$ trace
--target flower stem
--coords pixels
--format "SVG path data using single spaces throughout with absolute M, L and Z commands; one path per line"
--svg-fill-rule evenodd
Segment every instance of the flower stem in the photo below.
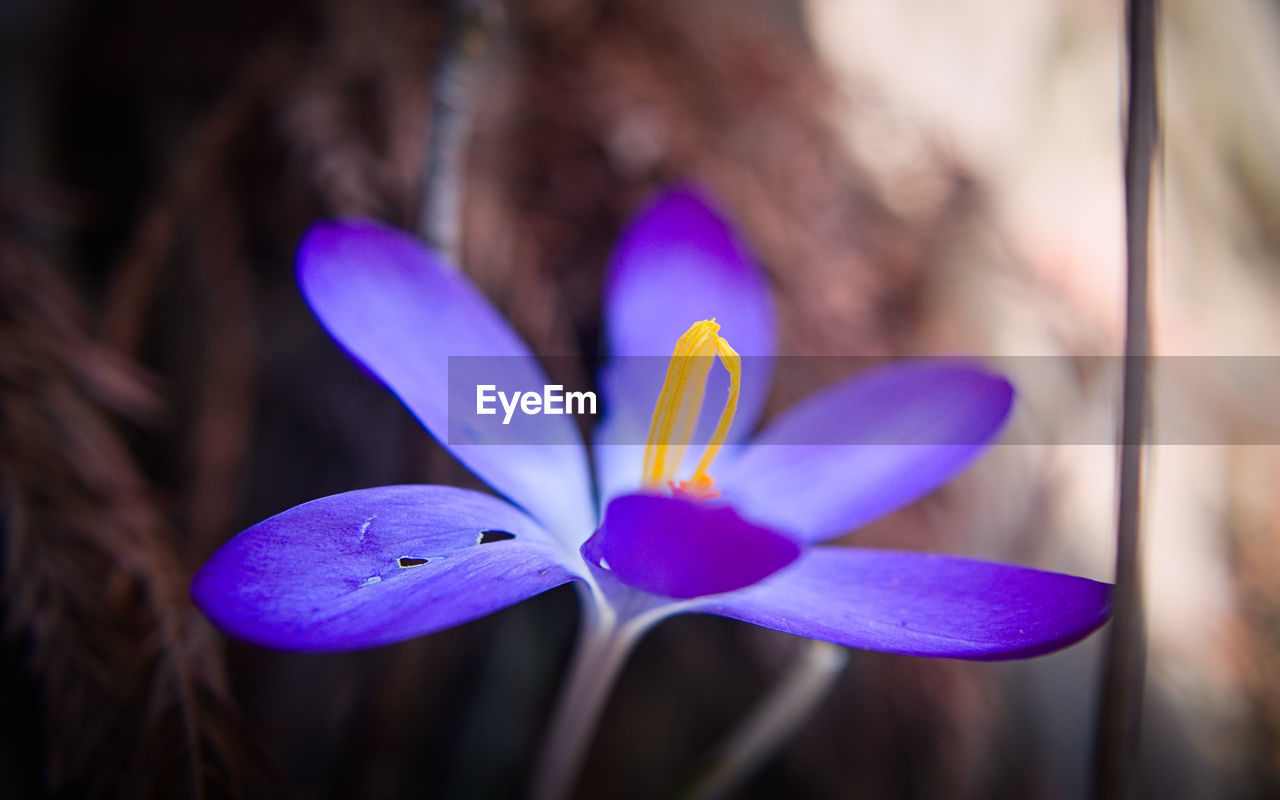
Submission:
M 646 626 L 635 622 L 621 623 L 612 613 L 603 618 L 592 602 L 584 602 L 584 617 L 569 677 L 562 689 L 547 738 L 534 773 L 530 800 L 559 800 L 566 797 L 581 767 L 589 741 L 604 708 L 605 703 L 627 657 Z
M 785 743 L 804 720 L 812 713 L 847 664 L 847 652 L 844 648 L 827 642 L 812 641 L 807 643 L 786 675 L 720 747 L 714 763 L 682 796 L 696 800 L 716 800 L 727 796 L 740 786 L 762 763 Z

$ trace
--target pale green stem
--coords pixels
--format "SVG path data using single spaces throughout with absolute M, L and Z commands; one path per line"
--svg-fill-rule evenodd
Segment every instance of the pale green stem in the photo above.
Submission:
M 631 650 L 648 625 L 636 620 L 621 622 L 607 605 L 603 610 L 584 590 L 583 620 L 569 676 L 562 689 L 547 738 L 534 773 L 530 800 L 561 800 L 566 797 L 580 770 L 588 745 L 612 688 Z
M 721 746 L 712 767 L 699 778 L 685 796 L 691 800 L 716 800 L 727 796 L 742 785 L 752 773 L 787 742 L 798 727 L 809 717 L 835 680 L 842 672 L 847 661 L 847 651 L 842 647 L 822 641 L 812 641 L 806 645 L 794 664 L 777 685 Z

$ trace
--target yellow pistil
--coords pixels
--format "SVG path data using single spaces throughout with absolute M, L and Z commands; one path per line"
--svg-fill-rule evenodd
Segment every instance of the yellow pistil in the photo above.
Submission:
M 668 485 L 677 492 L 699 498 L 713 497 L 716 493 L 712 489 L 714 482 L 707 471 L 726 438 L 738 404 L 741 381 L 741 357 L 718 332 L 720 327 L 714 319 L 695 322 L 677 341 L 653 415 L 644 455 L 644 486 L 650 490 Z M 719 359 L 731 378 L 728 396 L 716 428 L 691 478 L 687 481 L 672 481 L 686 451 L 702 408 L 708 376 L 715 356 Z

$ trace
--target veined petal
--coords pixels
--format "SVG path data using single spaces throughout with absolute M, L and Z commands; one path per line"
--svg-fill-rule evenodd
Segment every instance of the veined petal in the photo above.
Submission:
M 191 592 L 196 604 L 219 628 L 232 635 L 263 646 L 300 651 L 340 651 L 367 648 L 401 641 L 475 619 L 571 580 L 584 565 L 569 563 L 547 532 L 521 511 L 496 497 L 448 486 L 389 486 L 338 494 L 297 506 L 244 531 L 219 549 L 194 577 Z
M 664 192 L 633 219 L 615 246 L 606 280 L 604 307 L 609 360 L 600 376 L 606 417 L 596 431 L 594 443 L 617 448 L 618 453 L 596 451 L 602 499 L 638 487 L 641 468 L 628 445 L 643 445 L 674 344 L 694 321 L 715 318 L 725 337 L 743 358 L 742 388 L 737 413 L 727 441 L 736 442 L 755 427 L 769 387 L 775 343 L 775 320 L 769 287 L 749 250 L 724 217 L 703 197 L 687 187 Z M 728 386 L 727 376 L 714 372 L 706 390 L 708 398 L 723 398 Z M 715 413 L 708 413 L 705 436 L 700 433 L 697 441 L 706 442 L 715 423 Z
M 642 494 L 618 496 L 608 505 L 601 528 L 581 548 L 585 559 L 611 572 L 624 584 L 652 594 L 681 599 L 726 592 L 755 583 L 793 562 L 801 551 L 796 543 L 766 528 L 746 522 L 730 508 L 712 506 L 676 498 Z
M 431 433 L 478 476 L 566 538 L 591 530 L 595 521 L 585 450 L 571 416 L 538 416 L 538 428 L 547 444 L 531 444 L 524 438 L 521 444 L 461 444 L 449 441 L 449 356 L 507 356 L 501 363 L 513 385 L 526 388 L 550 383 L 519 337 L 473 285 L 417 240 L 402 232 L 368 221 L 344 221 L 315 225 L 300 244 L 297 267 L 300 286 L 317 317 L 336 340 L 387 385 Z M 512 426 L 514 438 L 528 434 Z
M 1013 388 L 1005 378 L 965 364 L 925 361 L 884 366 L 824 389 L 783 413 L 716 477 L 724 499 L 749 519 L 806 541 L 818 541 L 839 535 L 905 505 L 940 486 L 968 466 L 999 432 L 1012 406 Z
M 863 649 L 912 655 L 984 660 L 1023 658 L 1046 653 L 1074 643 L 1102 625 L 1110 614 L 1110 585 L 1082 578 L 1015 566 L 923 553 L 817 546 L 806 551 L 796 563 L 754 586 L 700 602 L 694 610 L 721 615 L 782 631 Z

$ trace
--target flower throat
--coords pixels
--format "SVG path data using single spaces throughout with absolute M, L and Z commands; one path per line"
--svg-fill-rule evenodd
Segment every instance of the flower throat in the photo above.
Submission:
M 644 453 L 643 479 L 645 488 L 651 490 L 669 487 L 674 493 L 705 500 L 719 494 L 712 488 L 714 481 L 707 472 L 726 438 L 738 405 L 741 382 L 741 357 L 718 333 L 721 327 L 712 319 L 696 322 L 677 340 L 653 414 Z M 716 356 L 731 378 L 728 395 L 715 430 L 690 480 L 673 480 L 691 440 L 702 409 L 708 376 L 713 363 Z

